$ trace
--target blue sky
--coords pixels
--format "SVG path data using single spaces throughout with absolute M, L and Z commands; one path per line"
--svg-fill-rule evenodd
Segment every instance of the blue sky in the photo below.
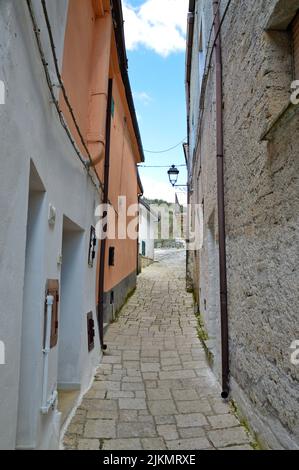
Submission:
M 162 0 L 123 0 L 127 49 L 129 63 L 129 73 L 143 144 L 145 150 L 163 150 L 173 146 L 186 138 L 185 69 L 185 26 L 187 22 L 187 16 L 188 0 L 163 0 L 164 9 L 161 9 Z M 174 192 L 168 181 L 167 168 L 141 168 L 140 173 L 145 191 L 145 196 L 152 198 L 162 198 L 174 203 Z M 145 152 L 146 161 L 144 165 L 164 165 L 169 167 L 171 164 L 184 165 L 184 154 L 181 146 L 167 153 L 159 154 L 152 154 Z M 184 167 L 179 167 L 180 172 L 179 183 L 184 185 L 186 181 L 186 172 Z M 180 200 L 184 201 L 184 195 L 178 190 L 181 195 Z M 170 9 L 173 15 L 168 15 Z

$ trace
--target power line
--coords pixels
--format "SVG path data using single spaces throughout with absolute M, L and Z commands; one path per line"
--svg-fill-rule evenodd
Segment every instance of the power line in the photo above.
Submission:
M 168 149 L 156 151 L 150 150 L 144 150 L 144 152 L 154 154 L 159 154 L 166 153 L 177 148 L 184 143 L 187 137 L 186 137 L 177 144 L 172 147 L 168 148 Z
M 148 165 L 139 165 L 138 168 L 169 168 L 169 165 L 152 165 L 154 166 Z M 176 167 L 186 167 L 186 165 L 184 164 L 180 165 L 176 165 Z

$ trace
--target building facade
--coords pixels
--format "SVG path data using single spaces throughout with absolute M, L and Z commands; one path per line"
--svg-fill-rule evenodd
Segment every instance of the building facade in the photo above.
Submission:
M 191 0 L 189 6 L 186 78 L 188 122 L 188 151 L 189 197 L 192 205 L 191 228 L 199 206 L 202 214 L 203 238 L 200 248 L 188 253 L 188 286 L 193 288 L 205 331 L 203 337 L 213 369 L 222 384 L 224 398 L 229 393 L 263 447 L 293 449 L 299 449 L 299 369 L 291 358 L 291 345 L 299 339 L 298 320 L 298 298 L 295 287 L 298 276 L 298 153 L 299 118 L 298 104 L 290 99 L 298 74 L 298 1 L 271 0 L 251 2 L 228 0 L 222 2 L 206 0 Z
M 141 269 L 145 268 L 154 262 L 155 256 L 155 239 L 157 235 L 157 230 L 158 218 L 153 211 L 150 206 L 144 199 L 140 199 L 139 208 L 139 255 L 141 259 Z
M 0 181 L 0 299 L 0 340 L 2 355 L 0 367 L 0 449 L 46 449 L 58 447 L 61 428 L 73 408 L 88 388 L 100 359 L 103 346 L 103 327 L 111 318 L 110 310 L 120 308 L 129 292 L 135 288 L 137 267 L 137 238 L 98 240 L 103 231 L 98 226 L 100 218 L 100 206 L 104 201 L 117 218 L 119 196 L 126 197 L 128 205 L 138 205 L 137 163 L 143 160 L 142 148 L 127 71 L 121 2 L 101 0 L 52 0 L 48 2 L 5 0 L 0 3 L 0 77 L 5 96 L 0 105 Z M 125 220 L 124 225 L 134 216 L 130 214 Z

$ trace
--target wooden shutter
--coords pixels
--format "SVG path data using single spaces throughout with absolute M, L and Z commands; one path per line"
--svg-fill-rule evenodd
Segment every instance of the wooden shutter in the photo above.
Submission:
M 59 300 L 59 281 L 57 280 L 47 280 L 46 296 L 51 295 L 54 297 L 54 302 L 52 310 L 51 336 L 50 347 L 53 348 L 57 345 L 58 339 L 58 330 Z M 47 305 L 45 305 L 45 309 L 47 309 Z M 45 329 L 46 327 L 46 320 L 45 322 Z
M 292 25 L 293 44 L 294 50 L 294 55 L 295 75 L 295 79 L 299 79 L 299 13 L 297 13 Z

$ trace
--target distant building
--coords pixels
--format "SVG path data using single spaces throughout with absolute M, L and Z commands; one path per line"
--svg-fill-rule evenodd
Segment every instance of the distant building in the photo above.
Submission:
M 223 386 L 223 397 L 230 395 L 264 447 L 292 449 L 299 448 L 299 367 L 292 364 L 290 347 L 293 340 L 298 339 L 298 295 L 296 286 L 298 281 L 298 189 L 299 107 L 291 102 L 292 82 L 298 78 L 299 46 L 299 1 L 267 0 L 262 2 L 191 0 L 189 5 L 187 61 L 188 145 L 187 157 L 189 180 L 189 198 L 193 208 L 191 218 L 193 222 L 196 205 L 201 206 L 203 214 L 203 247 L 188 253 L 188 284 L 193 286 L 205 331 L 204 338 L 212 367 Z
M 101 350 L 104 346 L 104 325 L 121 306 L 136 284 L 137 262 L 137 239 L 108 240 L 104 243 L 96 239 L 97 224 L 96 207 L 107 201 L 117 218 L 119 195 L 126 196 L 128 205 L 138 203 L 137 164 L 143 160 L 142 146 L 128 77 L 121 6 L 120 0 L 53 0 L 46 2 L 46 11 L 41 1 L 14 1 L 0 2 L 0 76 L 5 88 L 5 103 L 0 106 L 1 169 L 0 174 L 0 299 L 0 449 L 57 449 L 62 424 L 88 387 L 101 358 Z
M 147 202 L 143 199 L 140 199 L 139 208 L 139 254 L 141 261 L 140 265 L 142 270 L 154 262 L 155 254 L 155 237 L 157 233 L 157 226 L 159 221 L 158 217 Z

